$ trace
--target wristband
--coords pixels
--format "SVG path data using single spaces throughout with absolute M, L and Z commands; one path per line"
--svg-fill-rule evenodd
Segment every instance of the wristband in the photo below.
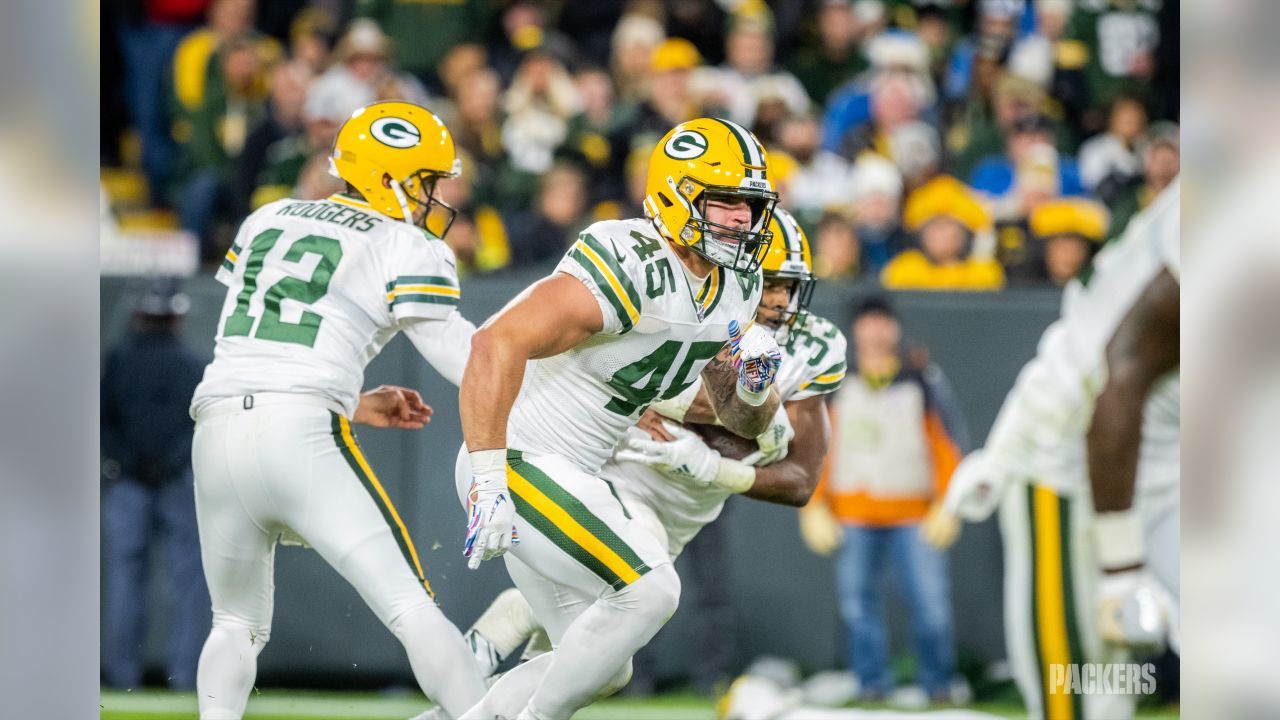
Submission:
M 756 468 L 736 460 L 721 456 L 719 463 L 718 470 L 713 482 L 716 486 L 733 493 L 741 493 L 751 489 L 755 482 L 756 476 Z
M 745 403 L 754 407 L 758 407 L 764 404 L 768 397 L 771 385 L 767 386 L 762 390 L 758 392 L 751 392 L 740 383 L 735 383 L 736 396 Z
M 496 476 L 505 480 L 506 472 L 506 448 L 496 448 L 469 452 L 469 457 L 471 465 L 471 473 L 473 477 L 490 479 Z
M 1145 546 L 1142 522 L 1137 513 L 1131 510 L 1098 513 L 1094 521 L 1094 536 L 1098 560 L 1104 570 L 1129 568 L 1145 564 Z

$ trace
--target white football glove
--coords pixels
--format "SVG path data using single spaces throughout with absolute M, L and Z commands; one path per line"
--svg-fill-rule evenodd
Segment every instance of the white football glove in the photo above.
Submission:
M 472 482 L 467 496 L 468 528 L 464 549 L 464 557 L 468 558 L 468 568 L 477 569 L 481 562 L 500 556 L 520 541 L 514 523 L 516 511 L 508 490 L 506 479 L 506 451 L 501 449 L 471 452 L 470 457 L 472 468 Z
M 1144 567 L 1115 573 L 1104 573 L 1098 586 L 1097 601 L 1100 634 L 1104 641 L 1133 648 L 1138 651 L 1156 653 L 1162 650 L 1167 644 L 1177 650 L 1179 646 L 1177 628 L 1178 619 L 1177 604 L 1165 588 Z
M 742 492 L 751 487 L 755 479 L 755 469 L 738 461 L 722 457 L 719 453 L 707 446 L 697 434 L 675 423 L 663 420 L 664 428 L 677 439 L 670 441 L 661 441 L 627 435 L 615 455 L 615 459 L 649 465 L 670 478 L 704 487 L 716 486 L 729 492 Z
M 758 450 L 744 457 L 741 462 L 748 465 L 759 467 L 777 462 L 785 458 L 788 454 L 790 441 L 795 437 L 795 433 L 784 405 L 780 404 L 778 409 L 768 428 L 760 435 L 756 439 Z
M 782 359 L 780 350 L 773 335 L 754 323 L 750 323 L 744 333 L 736 320 L 730 320 L 729 327 L 733 366 L 738 372 L 738 395 L 745 402 L 757 407 L 765 402 L 768 390 L 773 382 Z
M 950 479 L 943 506 L 950 513 L 970 522 L 980 522 L 990 516 L 999 505 L 1010 479 L 1009 475 L 997 470 L 990 461 L 984 448 L 972 452 L 960 462 Z

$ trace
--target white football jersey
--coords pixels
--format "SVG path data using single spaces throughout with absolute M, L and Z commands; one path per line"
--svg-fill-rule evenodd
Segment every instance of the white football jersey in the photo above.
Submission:
M 357 405 L 365 367 L 406 323 L 423 319 L 445 319 L 457 312 L 459 289 L 453 252 L 444 242 L 424 230 L 380 214 L 364 202 L 341 194 L 317 201 L 281 200 L 264 206 L 245 219 L 232 246 L 215 277 L 229 287 L 218 326 L 214 358 L 196 390 L 192 406 L 193 417 L 202 406 L 217 399 L 266 392 L 307 394 L 331 400 L 350 417 Z
M 581 280 L 595 297 L 604 317 L 603 330 L 564 354 L 528 362 L 523 385 L 513 407 L 508 428 L 508 447 L 532 453 L 563 456 L 594 475 L 610 456 L 618 440 L 653 400 L 675 396 L 698 378 L 702 369 L 728 341 L 728 324 L 733 319 L 744 327 L 753 317 L 762 292 L 761 273 L 743 274 L 717 268 L 697 287 L 668 244 L 646 219 L 598 222 L 585 229 L 556 268 Z
M 1177 277 L 1180 228 L 1179 185 L 1177 181 L 1131 221 L 1123 236 L 1096 256 L 1092 268 L 1065 290 L 1061 317 L 1043 333 L 1035 358 L 1024 367 L 1009 394 L 985 444 L 990 461 L 1015 475 L 1028 477 L 1067 493 L 1074 493 L 1087 484 L 1085 435 L 1091 420 L 1095 397 L 1105 382 L 1105 349 L 1116 329 L 1153 278 L 1166 267 Z M 1145 411 L 1138 481 L 1140 490 L 1176 485 L 1179 475 L 1179 380 L 1176 372 L 1160 380 L 1149 395 Z
M 643 463 L 611 461 L 602 471 L 602 475 L 613 484 L 625 504 L 639 502 L 648 505 L 666 530 L 669 553 L 673 559 L 703 527 L 718 517 L 730 493 L 716 486 L 706 486 L 670 478 Z M 846 372 L 846 339 L 837 327 L 824 318 L 807 313 L 798 325 L 790 331 L 788 341 L 781 348 L 783 358 L 775 384 L 784 403 L 832 393 L 841 386 Z M 644 431 L 634 428 L 628 431 L 638 437 L 648 437 Z

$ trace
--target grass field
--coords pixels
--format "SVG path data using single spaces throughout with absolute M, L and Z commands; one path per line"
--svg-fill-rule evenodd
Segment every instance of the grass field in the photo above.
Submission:
M 403 720 L 422 712 L 428 705 L 420 696 L 409 694 L 386 695 L 382 694 L 270 690 L 255 694 L 249 704 L 245 720 Z M 692 695 L 673 694 L 646 699 L 612 699 L 600 702 L 578 713 L 574 720 L 713 720 L 715 707 L 712 701 Z M 195 717 L 196 701 L 193 693 L 175 693 L 159 690 L 128 692 L 102 690 L 101 698 L 101 720 L 190 720 Z M 1003 717 L 1023 717 L 1023 710 L 1016 705 L 978 703 L 971 708 Z M 1145 712 L 1138 715 L 1139 720 L 1165 720 L 1179 717 L 1175 707 L 1157 712 Z

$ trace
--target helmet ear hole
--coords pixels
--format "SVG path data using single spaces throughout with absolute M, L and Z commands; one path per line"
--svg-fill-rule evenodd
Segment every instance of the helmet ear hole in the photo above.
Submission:
M 671 199 L 664 193 L 660 191 L 657 193 L 658 197 L 665 207 L 669 208 L 675 206 Z

